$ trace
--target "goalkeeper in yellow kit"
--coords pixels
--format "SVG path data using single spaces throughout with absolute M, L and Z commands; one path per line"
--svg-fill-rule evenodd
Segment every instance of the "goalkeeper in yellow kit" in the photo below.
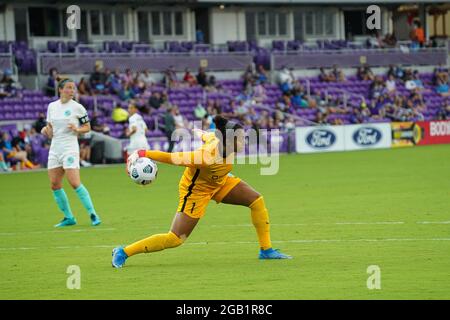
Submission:
M 170 153 L 158 151 L 144 150 L 137 151 L 128 158 L 128 165 L 141 157 L 147 157 L 158 162 L 186 166 L 185 170 L 179 184 L 179 201 L 178 208 L 169 233 L 156 234 L 124 247 L 113 248 L 112 266 L 118 269 L 124 265 L 127 258 L 140 253 L 150 253 L 180 246 L 189 236 L 197 224 L 199 220 L 205 213 L 208 203 L 212 199 L 219 203 L 242 205 L 250 208 L 252 221 L 257 233 L 260 246 L 259 259 L 290 259 L 291 257 L 272 248 L 270 237 L 270 229 L 268 212 L 262 196 L 242 180 L 230 174 L 235 153 L 240 151 L 244 146 L 244 133 L 241 125 L 217 115 L 214 120 L 217 131 L 201 135 L 204 143 L 202 147 L 192 152 L 182 152 Z M 227 135 L 231 130 L 233 134 L 229 140 Z M 221 134 L 223 140 L 219 139 Z

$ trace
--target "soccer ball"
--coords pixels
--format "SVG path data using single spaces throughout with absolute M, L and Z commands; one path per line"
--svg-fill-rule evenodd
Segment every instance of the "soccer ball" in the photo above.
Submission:
M 148 158 L 140 158 L 130 165 L 130 176 L 133 181 L 138 184 L 143 185 L 147 185 L 151 183 L 156 179 L 158 170 L 157 166 L 155 162 Z

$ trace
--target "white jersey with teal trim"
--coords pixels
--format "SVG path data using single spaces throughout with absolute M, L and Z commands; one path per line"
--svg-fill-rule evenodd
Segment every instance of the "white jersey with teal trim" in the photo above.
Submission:
M 50 149 L 50 152 L 59 154 L 79 152 L 78 135 L 68 128 L 68 124 L 74 124 L 78 127 L 82 124 L 90 122 L 88 116 L 86 109 L 80 104 L 74 100 L 70 100 L 62 104 L 60 99 L 49 104 L 47 112 L 47 123 L 51 124 L 53 128 L 53 136 Z
M 132 130 L 135 126 L 136 130 L 130 137 L 130 143 L 128 147 L 128 152 L 132 152 L 139 149 L 149 149 L 149 147 L 146 136 L 146 132 L 147 126 L 141 115 L 135 112 L 129 119 L 129 129 Z

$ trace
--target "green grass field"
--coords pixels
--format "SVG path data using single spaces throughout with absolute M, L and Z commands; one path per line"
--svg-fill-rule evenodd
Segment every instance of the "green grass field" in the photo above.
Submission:
M 125 174 L 123 166 L 82 169 L 82 181 L 88 188 L 104 224 L 96 228 L 90 226 L 88 217 L 73 191 L 64 183 L 79 225 L 58 231 L 53 227 L 61 218 L 49 188 L 46 172 L 40 172 L 0 175 L 0 299 L 450 299 L 450 145 L 428 147 L 322 154 L 281 156 L 279 174 L 272 176 L 261 176 L 258 165 L 239 165 L 233 172 L 248 182 L 264 195 L 271 216 L 273 245 L 294 256 L 294 260 L 278 261 L 261 261 L 257 259 L 258 246 L 247 208 L 210 203 L 207 214 L 185 244 L 179 248 L 131 258 L 123 269 L 113 269 L 110 264 L 112 247 L 121 244 L 127 244 L 152 234 L 167 231 L 177 206 L 177 187 L 182 168 L 159 164 L 158 182 L 148 188 L 134 185 Z M 69 290 L 66 286 L 69 265 L 78 265 L 81 270 L 81 290 Z M 366 284 L 369 265 L 378 265 L 381 271 L 381 290 L 369 290 Z

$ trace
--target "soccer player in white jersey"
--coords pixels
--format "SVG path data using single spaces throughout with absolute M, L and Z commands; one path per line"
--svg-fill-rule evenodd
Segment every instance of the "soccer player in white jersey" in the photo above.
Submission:
M 47 125 L 42 129 L 41 133 L 52 139 L 48 159 L 48 174 L 56 203 L 64 215 L 64 219 L 54 227 L 61 227 L 75 225 L 76 220 L 72 213 L 68 199 L 66 194 L 62 187 L 62 181 L 65 174 L 68 182 L 74 189 L 76 193 L 86 210 L 87 210 L 93 226 L 99 225 L 101 221 L 95 210 L 88 191 L 83 185 L 80 180 L 80 172 L 78 135 L 86 133 L 91 130 L 88 115 L 86 109 L 80 104 L 73 100 L 76 90 L 76 86 L 73 80 L 69 79 L 59 81 L 58 88 L 60 99 L 49 104 L 47 112 Z
M 129 126 L 127 132 L 127 136 L 130 137 L 130 143 L 127 148 L 128 155 L 137 150 L 144 149 L 150 149 L 146 136 L 147 126 L 141 115 L 138 112 L 138 108 L 133 104 L 129 104 L 128 110 L 130 115 L 129 120 Z

